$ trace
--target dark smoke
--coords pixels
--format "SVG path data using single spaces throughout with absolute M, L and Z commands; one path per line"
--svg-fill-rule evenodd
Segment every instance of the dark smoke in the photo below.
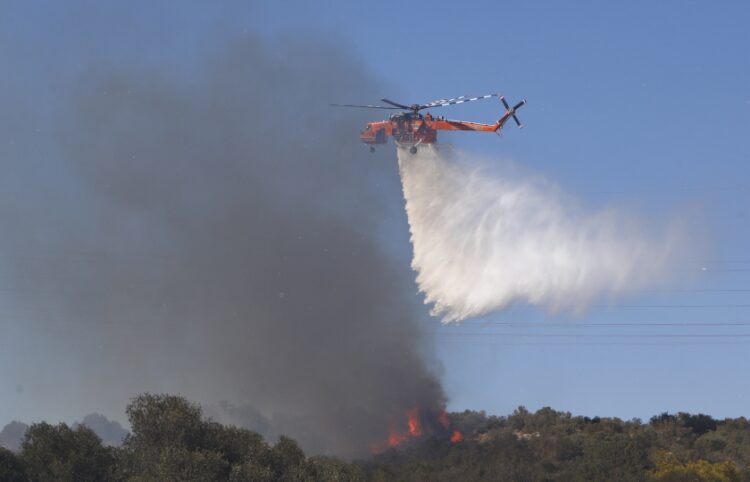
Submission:
M 21 422 L 13 421 L 4 426 L 2 430 L 0 430 L 0 447 L 16 452 L 20 450 L 23 438 L 29 426 Z
M 117 422 L 97 413 L 92 413 L 87 415 L 79 422 L 73 422 L 72 427 L 74 430 L 79 425 L 84 425 L 91 429 L 101 439 L 103 444 L 110 446 L 117 446 L 121 445 L 128 432 Z M 6 448 L 13 451 L 19 451 L 26 432 L 29 427 L 27 424 L 17 421 L 13 421 L 4 426 L 0 433 L 0 447 Z
M 12 296 L 46 348 L 38 369 L 26 369 L 24 377 L 43 376 L 58 383 L 42 388 L 23 378 L 27 397 L 47 396 L 54 405 L 53 386 L 63 397 L 112 416 L 112 406 L 121 411 L 128 398 L 144 391 L 177 393 L 208 404 L 224 400 L 257 408 L 256 422 L 269 424 L 270 437 L 282 432 L 299 439 L 305 449 L 355 457 L 387 436 L 389 419 L 415 406 L 440 407 L 443 396 L 417 323 L 423 316 L 407 265 L 382 248 L 383 231 L 394 224 L 407 236 L 402 207 L 394 152 L 371 157 L 357 141 L 363 113 L 330 109 L 326 103 L 376 98 L 375 82 L 360 64 L 336 44 L 308 34 L 267 40 L 252 36 L 224 39 L 188 67 L 173 70 L 130 61 L 100 61 L 79 53 L 80 73 L 70 82 L 61 81 L 49 94 L 54 101 L 53 147 L 38 157 L 26 185 L 0 213 Z M 34 143 L 33 125 L 21 126 L 13 139 Z M 40 177 L 47 183 L 29 184 Z
M 254 406 L 246 404 L 242 405 L 236 405 L 228 401 L 224 400 L 216 404 L 206 406 L 202 407 L 203 415 L 205 417 L 225 425 L 235 425 L 250 429 L 267 438 L 270 434 L 270 422 L 269 418 L 265 416 Z
M 81 420 L 80 425 L 84 425 L 91 429 L 101 440 L 104 445 L 111 446 L 120 446 L 123 442 L 128 433 L 117 421 L 111 420 L 100 414 L 96 413 L 92 413 L 87 415 Z M 80 424 L 76 422 L 71 426 L 74 430 Z

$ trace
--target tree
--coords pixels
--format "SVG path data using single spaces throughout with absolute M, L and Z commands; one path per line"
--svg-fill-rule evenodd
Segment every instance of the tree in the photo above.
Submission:
M 312 482 L 316 481 L 337 482 L 361 482 L 365 480 L 362 471 L 358 467 L 351 464 L 347 464 L 334 458 L 328 457 L 311 457 L 307 462 L 305 466 L 305 480 Z
M 272 449 L 272 469 L 277 480 L 282 481 L 298 481 L 304 479 L 304 471 L 305 455 L 296 442 L 290 438 L 282 436 Z
M 119 453 L 117 477 L 122 479 L 149 480 L 225 480 L 229 478 L 230 465 L 221 452 L 212 450 L 207 446 L 209 427 L 201 418 L 200 408 L 181 397 L 168 395 L 142 394 L 133 399 L 125 410 L 133 432 L 127 436 Z
M 143 394 L 135 398 L 126 409 L 133 430 L 118 453 L 118 478 L 139 480 L 262 481 L 305 481 L 306 455 L 292 439 L 283 436 L 272 449 L 256 432 L 231 426 L 227 427 L 212 421 L 203 419 L 200 408 L 181 397 L 166 395 Z
M 671 453 L 662 451 L 657 454 L 656 468 L 649 473 L 650 480 L 661 482 L 735 482 L 740 480 L 736 465 L 732 461 L 727 461 L 712 463 L 704 460 L 682 463 Z
M 26 468 L 26 473 L 30 479 L 41 482 L 50 481 L 60 482 L 69 481 L 74 482 L 101 481 L 109 478 L 113 467 L 112 453 L 107 448 L 103 447 L 99 438 L 92 430 L 85 426 L 79 426 L 74 430 L 62 423 L 55 426 L 45 423 L 32 424 L 25 434 L 21 449 L 20 457 Z
M 702 414 L 693 415 L 681 412 L 678 415 L 684 426 L 691 429 L 695 434 L 700 435 L 704 434 L 710 431 L 715 431 L 719 423 L 719 422 L 708 415 Z
M 178 446 L 190 449 L 200 446 L 205 432 L 199 406 L 189 402 L 180 396 L 147 394 L 136 396 L 127 407 L 126 412 L 133 433 L 125 440 L 130 447 L 146 446 L 150 448 L 159 447 Z
M 0 481 L 7 482 L 25 482 L 29 479 L 26 477 L 24 465 L 18 456 L 9 450 L 0 447 Z
M 611 480 L 626 481 L 638 481 L 643 479 L 643 475 L 649 465 L 648 441 L 643 435 L 637 436 L 631 436 L 621 433 L 610 433 L 601 432 L 588 436 L 584 443 L 583 455 L 578 466 L 579 480 L 596 481 L 607 481 Z

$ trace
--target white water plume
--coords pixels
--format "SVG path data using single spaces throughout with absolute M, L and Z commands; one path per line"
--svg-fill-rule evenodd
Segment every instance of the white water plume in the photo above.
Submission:
M 566 196 L 553 183 L 528 175 L 519 175 L 513 168 L 491 169 L 442 144 L 439 149 L 423 145 L 415 156 L 399 148 L 399 165 L 414 253 L 412 267 L 417 273 L 418 286 L 433 307 L 432 314 L 443 317 L 443 322 L 458 321 L 503 308 L 516 301 L 543 306 L 553 311 L 568 310 L 581 311 L 596 298 L 647 287 L 663 281 L 682 237 L 677 229 L 670 228 L 660 235 L 654 235 L 625 213 L 614 209 L 604 209 L 593 212 L 581 208 L 576 201 Z

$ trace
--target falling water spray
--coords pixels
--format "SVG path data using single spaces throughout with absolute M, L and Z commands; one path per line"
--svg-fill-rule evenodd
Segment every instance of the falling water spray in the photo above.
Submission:
M 539 177 L 520 173 L 508 163 L 493 163 L 493 168 L 445 145 L 420 147 L 416 156 L 399 149 L 399 165 L 413 248 L 412 268 L 416 271 L 419 289 L 425 294 L 425 302 L 433 305 L 432 314 L 443 318 L 444 322 L 458 321 L 502 309 L 515 301 L 539 305 L 554 311 L 564 310 L 581 311 L 597 297 L 610 296 L 664 282 L 681 244 L 681 230 L 675 225 L 655 234 L 626 213 L 615 209 L 587 210 L 553 184 Z

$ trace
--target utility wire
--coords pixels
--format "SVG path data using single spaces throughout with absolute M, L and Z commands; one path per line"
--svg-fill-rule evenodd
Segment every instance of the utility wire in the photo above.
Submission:
M 551 342 L 529 342 L 523 341 L 515 342 L 511 341 L 505 342 L 499 342 L 495 340 L 436 340 L 442 345 L 459 345 L 463 344 L 468 345 L 476 345 L 478 342 L 490 344 L 494 346 L 586 346 L 693 346 L 706 346 L 725 345 L 750 346 L 750 340 L 746 341 L 682 341 L 678 340 L 672 341 L 634 341 L 612 342 L 603 341 L 593 342 L 582 341 L 582 342 L 569 341 Z
M 631 327 L 635 326 L 660 327 L 701 327 L 740 326 L 750 326 L 750 321 L 712 322 L 655 322 L 651 321 L 643 322 L 614 322 L 610 323 L 594 322 L 588 322 L 576 323 L 562 322 L 558 323 L 552 322 L 498 322 L 489 321 L 485 322 L 466 322 L 456 327 L 461 327 L 471 325 L 486 325 L 530 328 L 563 327 L 567 328 L 610 327 Z
M 437 333 L 436 336 L 448 338 L 453 337 L 459 338 L 462 337 L 497 337 L 520 338 L 619 338 L 687 338 L 737 338 L 741 339 L 746 338 L 750 340 L 750 333 L 716 334 L 622 334 L 571 334 L 555 333 L 551 334 L 545 333 L 499 333 L 485 332 L 483 333 Z

